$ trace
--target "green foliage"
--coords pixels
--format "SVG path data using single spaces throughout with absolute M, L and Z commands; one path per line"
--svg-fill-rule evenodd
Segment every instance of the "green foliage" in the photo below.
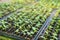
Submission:
M 1 36 L 0 36 L 0 40 L 15 40 L 7 37 Z
M 60 1 L 57 0 L 50 0 L 49 2 L 48 0 L 44 0 L 44 1 L 40 0 L 37 2 L 37 1 L 32 0 L 30 1 L 30 0 L 24 0 L 24 3 L 23 0 L 18 0 L 17 2 L 11 3 L 11 4 L 2 4 L 2 5 L 0 5 L 1 7 L 0 7 L 0 18 L 2 18 L 2 16 L 7 15 L 7 14 L 5 14 L 6 12 L 11 12 L 14 11 L 20 8 L 24 8 L 18 13 L 15 12 L 13 13 L 14 14 L 7 18 L 6 20 L 2 20 L 2 21 L 0 21 L 1 25 L 0 25 L 0 30 L 5 31 L 8 33 L 9 32 L 9 33 L 12 33 L 12 32 L 17 35 L 20 35 L 21 37 L 26 37 L 27 40 L 28 38 L 33 38 L 39 29 L 43 24 L 46 20 L 48 18 L 48 16 L 50 16 L 50 13 L 53 9 L 58 8 L 60 7 Z M 60 24 L 60 20 L 59 19 L 57 25 L 55 26 L 55 32 L 52 32 L 52 29 L 54 27 L 54 24 L 57 21 L 55 20 L 58 16 L 59 15 L 59 10 L 57 11 L 57 13 L 53 19 L 50 25 L 44 36 L 44 37 L 41 37 L 44 38 L 44 40 L 48 40 L 49 38 L 50 40 L 54 40 L 57 39 L 57 33 L 60 27 L 59 23 Z M 7 29 L 11 29 L 11 30 L 7 30 Z M 18 1 L 20 1 L 18 2 Z M 12 29 L 14 29 L 12 30 Z M 52 35 L 51 35 L 52 34 Z

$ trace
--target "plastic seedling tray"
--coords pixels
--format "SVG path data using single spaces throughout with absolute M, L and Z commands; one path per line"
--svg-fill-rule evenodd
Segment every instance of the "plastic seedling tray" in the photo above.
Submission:
M 23 5 L 22 5 L 18 3 L 11 4 L 13 3 L 10 4 L 6 3 L 0 3 L 0 19 L 9 14 L 12 12 L 13 12 L 21 8 L 22 8 Z
M 46 10 L 47 12 L 46 13 L 42 12 L 41 11 L 41 15 L 40 13 L 36 13 L 32 8 L 32 11 L 26 12 L 28 11 L 19 11 L 19 9 L 16 13 L 15 11 L 14 14 L 8 17 L 9 16 L 7 16 L 2 19 L 1 18 L 0 25 L 0 35 L 2 35 L 14 38 L 21 40 L 29 40 L 33 39 L 35 35 L 36 35 L 38 31 L 41 27 L 42 25 L 43 27 L 43 23 L 47 20 L 45 19 L 49 18 L 50 14 L 53 15 L 51 14 L 56 12 L 55 11 L 51 11 L 53 12 L 51 13 Z M 25 10 L 27 9 L 22 9 Z M 37 12 L 39 12 L 38 10 Z M 30 12 L 31 12 L 31 13 L 30 14 Z
M 53 18 L 53 19 L 48 27 L 48 29 L 47 29 L 45 34 L 44 37 L 46 37 L 46 40 L 50 40 L 52 38 L 54 40 L 58 40 L 59 38 L 59 32 L 58 32 L 60 28 L 58 27 L 60 27 L 59 23 L 60 25 L 59 19 L 60 21 L 59 17 L 60 19 L 59 15 L 60 16 L 59 14 L 58 16 Z
M 50 23 L 52 20 L 52 19 L 56 13 L 57 10 L 54 10 L 51 14 L 47 19 L 40 29 L 37 33 L 35 37 L 33 37 L 35 38 L 31 40 L 38 40 L 39 36 L 43 36 L 45 33 L 45 32 L 50 24 Z
M 8 38 L 13 38 L 17 40 L 26 40 L 16 35 L 4 32 L 0 31 L 0 35 L 3 36 L 10 37 Z
M 23 40 L 24 40 L 24 39 L 16 35 L 4 32 L 0 30 L 0 35 L 2 36 L 6 36 L 16 39 L 21 40 L 19 39 Z M 0 19 L 0 20 L 4 20 L 11 16 L 11 14 L 12 16 L 14 12 L 17 13 L 22 10 L 24 9 L 20 8 L 19 9 L 11 12 L 6 12 L 9 13 L 1 18 Z

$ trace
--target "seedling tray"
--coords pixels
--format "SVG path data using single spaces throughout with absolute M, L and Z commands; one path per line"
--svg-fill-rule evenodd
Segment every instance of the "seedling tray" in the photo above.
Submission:
M 17 40 L 26 40 L 22 38 L 17 36 L 17 35 L 12 34 L 0 31 L 0 35 L 3 36 L 10 37 L 8 38 L 13 38 Z
M 13 12 L 21 8 L 22 8 L 23 5 L 18 3 L 13 3 L 15 4 L 9 3 L 10 4 L 6 3 L 0 3 L 0 19 L 9 14 L 12 12 Z
M 37 13 L 32 12 L 34 13 L 30 13 L 28 14 L 27 12 L 19 11 L 19 12 L 12 15 L 6 19 L 5 20 L 1 20 L 0 23 L 0 28 L 1 32 L 0 30 L 2 36 L 2 34 L 6 36 L 7 36 L 18 39 L 25 40 L 25 39 L 28 40 L 32 40 L 30 39 L 34 38 L 35 35 L 38 31 L 42 25 L 50 15 L 48 12 L 48 15 Z M 46 19 L 44 21 L 41 17 L 44 15 L 47 17 L 45 18 L 46 17 L 42 17 Z M 23 14 L 22 15 L 22 13 L 23 13 Z M 19 19 L 19 17 L 20 17 L 20 18 Z M 30 33 L 31 33 L 31 34 L 30 35 Z
M 48 9 L 44 7 L 40 8 L 42 7 L 38 7 L 36 6 L 35 8 L 35 5 L 31 5 L 29 6 L 22 7 L 24 8 L 20 11 L 21 10 L 15 10 L 17 11 L 9 12 L 11 13 L 7 15 L 2 17 L 0 20 L 0 35 L 8 36 L 14 38 L 21 40 L 26 40 L 24 39 L 28 40 L 32 40 L 35 36 L 41 27 L 42 25 L 43 27 L 43 25 L 47 19 L 48 18 L 49 19 L 50 14 L 52 14 L 53 9 L 51 7 L 49 11 Z M 10 14 L 11 14 L 11 15 L 10 16 Z
M 44 39 L 48 40 L 53 39 L 54 40 L 58 40 L 59 39 L 59 35 L 58 32 L 60 28 L 60 24 L 59 26 L 60 22 L 59 23 L 60 19 L 60 16 L 59 18 L 60 15 L 56 16 L 58 17 L 54 17 L 49 26 L 48 27 L 48 28 L 45 33 L 44 37 L 47 37 Z M 59 11 L 59 13 L 60 13 L 60 12 Z

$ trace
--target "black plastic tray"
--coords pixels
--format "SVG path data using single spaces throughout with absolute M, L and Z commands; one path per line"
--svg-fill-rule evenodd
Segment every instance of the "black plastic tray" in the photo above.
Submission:
M 16 35 L 12 33 L 7 33 L 7 32 L 0 31 L 0 35 L 2 35 L 2 36 L 7 36 L 18 40 L 26 40 L 25 38 Z M 41 32 L 39 30 L 37 34 L 40 36 L 40 34 L 38 34 L 39 33 Z M 44 27 L 45 23 L 41 26 Z M 46 21 L 51 17 L 48 17 L 48 19 L 46 19 Z M 1 20 L 4 20 L 5 18 L 2 18 Z M 9 15 L 6 16 L 6 19 Z M 35 40 L 35 39 L 32 39 L 32 40 Z M 52 16 L 53 14 L 51 13 Z M 19 12 L 19 11 L 16 11 Z M 55 11 L 54 12 L 55 13 Z M 53 12 L 53 11 L 52 12 Z M 41 29 L 40 29 L 41 30 Z

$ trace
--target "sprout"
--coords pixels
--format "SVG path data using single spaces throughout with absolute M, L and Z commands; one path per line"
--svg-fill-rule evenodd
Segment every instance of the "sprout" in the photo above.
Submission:
M 16 13 L 16 12 L 12 13 L 12 15 L 5 20 L 0 21 L 0 23 L 3 23 L 0 25 L 0 31 L 2 29 L 2 30 L 9 30 L 12 27 L 15 28 L 14 32 L 17 32 L 15 34 L 19 34 L 22 33 L 24 36 L 27 36 L 28 35 L 29 37 L 31 37 L 31 38 L 35 35 L 35 33 L 37 33 L 38 30 L 39 30 L 39 28 L 41 27 L 50 14 L 50 13 L 52 11 L 53 8 L 57 8 L 57 6 L 55 2 L 53 3 L 53 1 L 50 1 L 49 2 L 45 0 L 44 1 L 41 0 L 38 2 L 37 3 L 33 1 L 34 3 L 31 3 L 31 2 L 30 3 L 26 3 L 30 5 L 26 5 L 24 3 L 21 4 L 20 3 L 15 3 L 15 4 L 13 4 L 11 3 L 11 4 L 0 4 L 0 18 L 2 18 L 3 16 L 5 17 L 4 15 L 7 15 L 9 12 L 15 11 L 15 10 L 18 10 L 19 12 Z M 51 33 L 52 30 L 51 28 L 53 28 L 54 25 L 51 24 L 55 24 L 54 22 L 57 21 L 55 20 L 56 19 L 56 17 L 54 17 L 47 31 L 46 32 L 44 36 L 44 37 L 41 38 L 44 38 L 44 40 L 48 40 L 48 38 L 47 37 L 50 36 L 49 38 L 52 37 L 51 39 L 49 39 L 49 40 L 54 40 L 56 38 L 57 34 L 56 34 L 58 31 L 60 27 L 60 20 L 58 20 L 57 24 L 56 24 L 57 26 L 55 26 L 54 30 L 55 29 L 55 33 L 53 33 L 53 35 L 51 36 L 51 34 L 49 34 L 49 31 Z M 23 8 L 23 10 L 20 11 L 20 10 L 18 10 L 19 8 Z M 8 12 L 7 14 L 6 12 Z M 54 39 L 52 39 L 53 37 Z M 52 4 L 54 4 L 52 5 Z M 33 5 L 31 6 L 31 5 Z M 7 10 L 5 11 L 5 10 Z M 31 3 L 31 4 L 30 3 Z
M 27 32 L 28 35 L 31 35 L 30 32 Z
M 32 31 L 30 31 L 30 34 L 34 34 L 34 32 Z

